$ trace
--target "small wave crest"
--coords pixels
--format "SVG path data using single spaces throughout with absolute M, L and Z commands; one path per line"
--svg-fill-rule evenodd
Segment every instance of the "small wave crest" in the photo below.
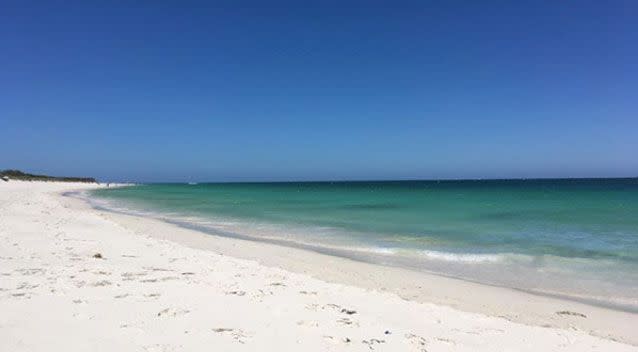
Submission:
M 389 255 L 393 255 L 397 253 L 397 250 L 393 248 L 373 247 L 375 248 L 370 248 L 366 250 L 368 251 L 376 254 Z
M 478 254 L 456 253 L 435 251 L 427 250 L 419 252 L 424 256 L 430 259 L 454 262 L 477 263 L 493 263 L 500 262 L 504 260 L 504 256 L 500 254 Z
M 506 254 L 481 254 L 459 253 L 446 252 L 430 250 L 424 250 L 416 251 L 408 249 L 391 248 L 383 247 L 360 247 L 353 249 L 358 252 L 365 252 L 380 255 L 391 256 L 396 255 L 409 256 L 419 256 L 424 257 L 429 260 L 443 261 L 463 263 L 492 263 L 503 262 L 506 258 Z

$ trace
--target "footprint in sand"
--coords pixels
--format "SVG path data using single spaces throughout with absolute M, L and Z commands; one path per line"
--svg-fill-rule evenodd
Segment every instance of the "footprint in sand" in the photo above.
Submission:
M 143 267 L 144 270 L 148 270 L 158 272 L 171 272 L 175 270 L 170 269 L 154 267 Z
M 98 281 L 91 284 L 91 286 L 98 287 L 100 287 L 112 285 L 113 284 L 109 281 L 105 280 L 100 280 L 102 281 Z
M 447 344 L 456 345 L 456 342 L 453 340 L 447 338 L 437 337 L 434 339 L 436 340 Z
M 151 352 L 167 352 L 178 351 L 182 350 L 182 346 L 169 345 L 165 344 L 154 344 L 156 345 L 151 345 L 143 346 L 144 351 Z
M 168 277 L 163 277 L 159 279 L 161 281 L 165 281 L 178 280 L 181 278 L 174 276 L 166 276 Z
M 586 318 L 588 317 L 584 314 L 578 312 L 568 311 L 558 311 L 554 314 L 565 316 L 573 316 L 582 318 Z
M 225 294 L 228 295 L 244 296 L 247 293 L 244 291 L 226 291 Z
M 252 335 L 247 333 L 244 331 L 240 329 L 228 328 L 212 328 L 213 332 L 230 336 L 231 337 L 236 341 L 239 343 L 244 344 Z
M 37 288 L 40 285 L 36 284 L 31 284 L 27 282 L 23 282 L 15 289 L 20 290 L 29 290 Z
M 322 338 L 327 341 L 333 344 L 337 344 L 341 343 L 344 344 L 348 344 L 352 342 L 352 340 L 348 337 L 339 338 L 329 335 L 323 335 Z
M 136 277 L 139 277 L 148 275 L 148 273 L 146 272 L 124 272 L 126 273 L 122 273 L 121 276 L 123 281 L 130 281 L 135 280 Z
M 300 294 L 305 295 L 317 295 L 317 292 L 315 291 L 309 291 L 301 290 L 303 291 L 299 291 Z
M 300 326 L 315 328 L 319 327 L 319 323 L 316 321 L 308 321 L 302 320 L 297 322 L 297 325 Z
M 30 276 L 40 274 L 44 274 L 46 270 L 41 268 L 22 268 L 24 269 L 20 269 L 14 270 L 25 276 Z
M 265 291 L 261 289 L 259 289 L 258 292 L 255 292 L 250 295 L 251 298 L 260 302 L 262 302 L 264 298 L 265 298 L 268 296 L 272 296 L 275 294 L 271 291 Z
M 324 310 L 331 310 L 344 314 L 349 315 L 353 315 L 357 313 L 357 311 L 352 309 L 345 308 L 339 305 L 330 303 L 331 304 L 326 304 L 322 306 L 320 306 L 317 304 L 309 304 L 304 307 L 309 310 L 318 311 L 319 309 Z
M 362 343 L 366 345 L 367 345 L 370 350 L 374 350 L 376 345 L 378 345 L 386 343 L 386 341 L 384 340 L 374 338 L 372 339 L 366 340 L 362 340 Z
M 189 310 L 176 308 L 167 308 L 157 313 L 158 318 L 159 317 L 175 317 L 179 316 L 184 315 L 190 312 Z
M 405 335 L 405 337 L 409 342 L 417 351 L 422 352 L 427 352 L 426 346 L 427 342 L 427 340 L 421 336 L 414 334 L 410 333 Z
M 359 325 L 359 323 L 348 318 L 341 318 L 337 320 L 337 323 L 339 323 L 343 325 L 348 326 L 358 327 Z

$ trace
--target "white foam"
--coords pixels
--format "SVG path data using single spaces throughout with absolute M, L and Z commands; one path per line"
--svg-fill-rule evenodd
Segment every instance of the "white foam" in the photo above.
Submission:
M 479 263 L 485 263 L 489 262 L 493 263 L 502 261 L 504 259 L 503 255 L 497 254 L 468 254 L 456 253 L 433 251 L 429 250 L 425 250 L 420 252 L 421 254 L 430 259 L 447 261 L 454 262 Z
M 371 248 L 367 249 L 368 251 L 373 252 L 378 254 L 389 255 L 396 254 L 397 252 L 397 250 L 392 248 L 387 248 L 377 247 L 373 247 L 375 248 Z

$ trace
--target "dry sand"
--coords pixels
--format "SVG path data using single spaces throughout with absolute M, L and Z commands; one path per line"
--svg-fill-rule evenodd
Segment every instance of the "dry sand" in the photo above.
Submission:
M 155 220 L 93 210 L 80 200 L 60 196 L 63 191 L 96 187 L 82 184 L 10 181 L 0 183 L 0 351 L 267 351 L 637 351 L 637 315 L 394 268 L 379 266 L 273 245 L 206 235 Z M 561 310 L 573 314 L 557 314 Z

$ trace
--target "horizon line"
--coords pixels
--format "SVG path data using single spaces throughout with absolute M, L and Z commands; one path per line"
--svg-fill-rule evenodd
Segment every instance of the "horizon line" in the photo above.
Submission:
M 202 184 L 231 184 L 270 183 L 320 183 L 353 182 L 357 183 L 372 182 L 408 182 L 412 181 L 433 182 L 475 181 L 529 181 L 552 180 L 612 180 L 610 179 L 623 180 L 638 179 L 638 176 L 624 176 L 622 177 L 546 177 L 514 178 L 452 178 L 430 179 L 424 178 L 402 179 L 361 179 L 305 180 L 274 180 L 252 181 L 168 181 L 146 182 L 125 181 L 140 184 L 187 184 L 191 183 Z

